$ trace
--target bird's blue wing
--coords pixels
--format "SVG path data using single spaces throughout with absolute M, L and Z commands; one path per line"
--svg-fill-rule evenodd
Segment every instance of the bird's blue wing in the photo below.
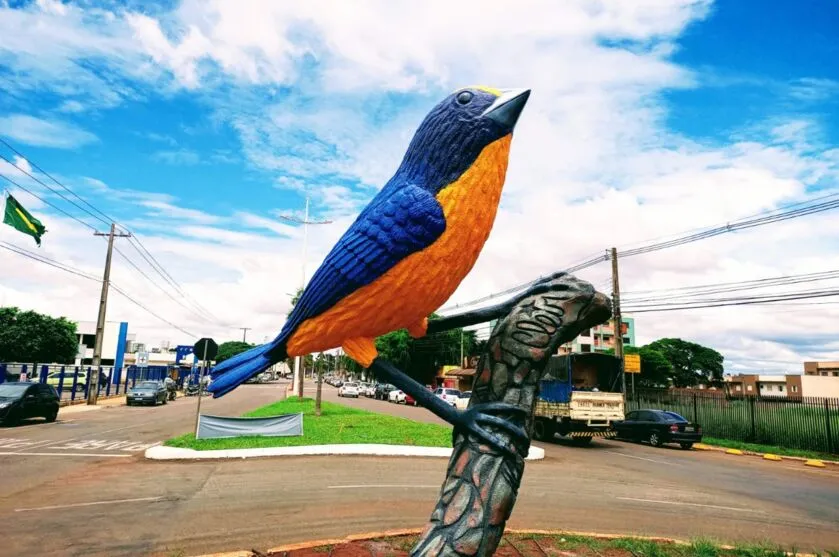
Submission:
M 371 283 L 389 270 L 406 257 L 431 245 L 445 231 L 446 223 L 442 208 L 434 196 L 426 190 L 413 185 L 403 186 L 390 184 L 364 210 L 330 252 L 305 289 L 277 340 L 283 343 L 299 324 L 324 312 L 358 289 Z
M 442 208 L 433 195 L 420 187 L 390 182 L 367 206 L 327 256 L 308 284 L 281 332 L 272 342 L 253 348 L 220 363 L 211 370 L 213 381 L 209 388 L 215 398 L 223 396 L 251 377 L 267 369 L 270 365 L 287 357 L 286 346 L 289 337 L 303 321 L 318 316 L 360 288 L 371 283 L 408 256 L 429 246 L 445 231 L 446 223 Z

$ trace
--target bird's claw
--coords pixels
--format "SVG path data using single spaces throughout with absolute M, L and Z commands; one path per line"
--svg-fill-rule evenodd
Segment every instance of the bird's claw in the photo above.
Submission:
M 460 413 L 458 423 L 455 424 L 455 431 L 470 434 L 498 451 L 514 456 L 526 456 L 531 441 L 525 429 L 512 420 L 524 422 L 527 412 L 516 406 L 504 403 L 484 403 L 475 405 Z M 490 426 L 507 434 L 511 437 L 511 441 L 507 441 L 485 427 Z M 502 419 L 498 414 L 508 416 Z

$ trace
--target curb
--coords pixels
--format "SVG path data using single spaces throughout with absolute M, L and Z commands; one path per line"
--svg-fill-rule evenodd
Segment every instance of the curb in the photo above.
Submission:
M 722 452 L 726 454 L 737 455 L 758 456 L 769 461 L 797 461 L 802 463 L 807 466 L 821 468 L 826 468 L 830 465 L 839 466 L 839 461 L 826 460 L 822 459 L 812 459 L 804 457 L 790 456 L 783 456 L 771 453 L 764 453 L 746 450 L 732 449 L 700 443 L 696 443 L 693 448 L 700 450 Z
M 159 445 L 146 449 L 144 457 L 151 460 L 198 460 L 239 459 L 265 457 L 318 456 L 404 456 L 449 458 L 452 453 L 452 448 L 377 444 L 340 444 L 336 445 L 317 445 L 244 449 L 209 450 L 203 451 Z M 545 459 L 545 450 L 532 445 L 525 460 L 529 461 Z
M 412 535 L 420 535 L 425 528 L 410 528 L 349 535 L 343 538 L 335 538 L 287 544 L 268 549 L 264 554 L 271 555 L 292 551 L 309 549 L 329 545 L 337 545 L 350 542 L 365 541 L 382 538 Z M 518 529 L 506 528 L 504 534 L 522 535 L 571 536 L 586 537 L 600 539 L 614 539 L 627 538 L 662 543 L 669 543 L 682 546 L 691 546 L 690 542 L 684 540 L 659 536 L 648 536 L 625 534 L 609 534 L 589 532 L 543 529 Z M 259 555 L 253 551 L 242 550 L 228 552 L 196 555 L 192 557 L 255 557 Z M 813 554 L 790 553 L 785 553 L 797 557 L 817 557 Z M 720 545 L 719 548 L 725 550 L 734 550 L 736 546 L 728 545 Z

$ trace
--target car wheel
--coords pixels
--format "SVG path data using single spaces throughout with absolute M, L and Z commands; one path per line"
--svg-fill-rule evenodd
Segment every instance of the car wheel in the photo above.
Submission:
M 51 423 L 56 421 L 58 413 L 58 409 L 57 408 L 52 411 L 46 416 L 45 415 L 46 421 Z
M 693 443 L 687 442 L 683 443 L 680 443 L 680 447 L 684 450 L 688 450 L 692 449 L 693 445 Z
M 661 446 L 662 442 L 660 437 L 658 433 L 656 432 L 652 432 L 649 437 L 648 440 L 651 446 L 656 447 L 657 447 Z

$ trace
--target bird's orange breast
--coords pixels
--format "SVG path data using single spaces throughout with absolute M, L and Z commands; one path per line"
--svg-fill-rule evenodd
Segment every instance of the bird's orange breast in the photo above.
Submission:
M 335 348 L 350 338 L 374 338 L 394 330 L 414 326 L 438 308 L 451 296 L 474 265 L 493 226 L 506 174 L 511 138 L 510 134 L 485 147 L 472 166 L 456 181 L 441 190 L 437 197 L 446 218 L 446 229 L 434 244 L 405 258 L 378 279 L 356 291 L 319 316 L 303 322 L 291 336 L 287 345 L 288 355 L 293 356 Z

